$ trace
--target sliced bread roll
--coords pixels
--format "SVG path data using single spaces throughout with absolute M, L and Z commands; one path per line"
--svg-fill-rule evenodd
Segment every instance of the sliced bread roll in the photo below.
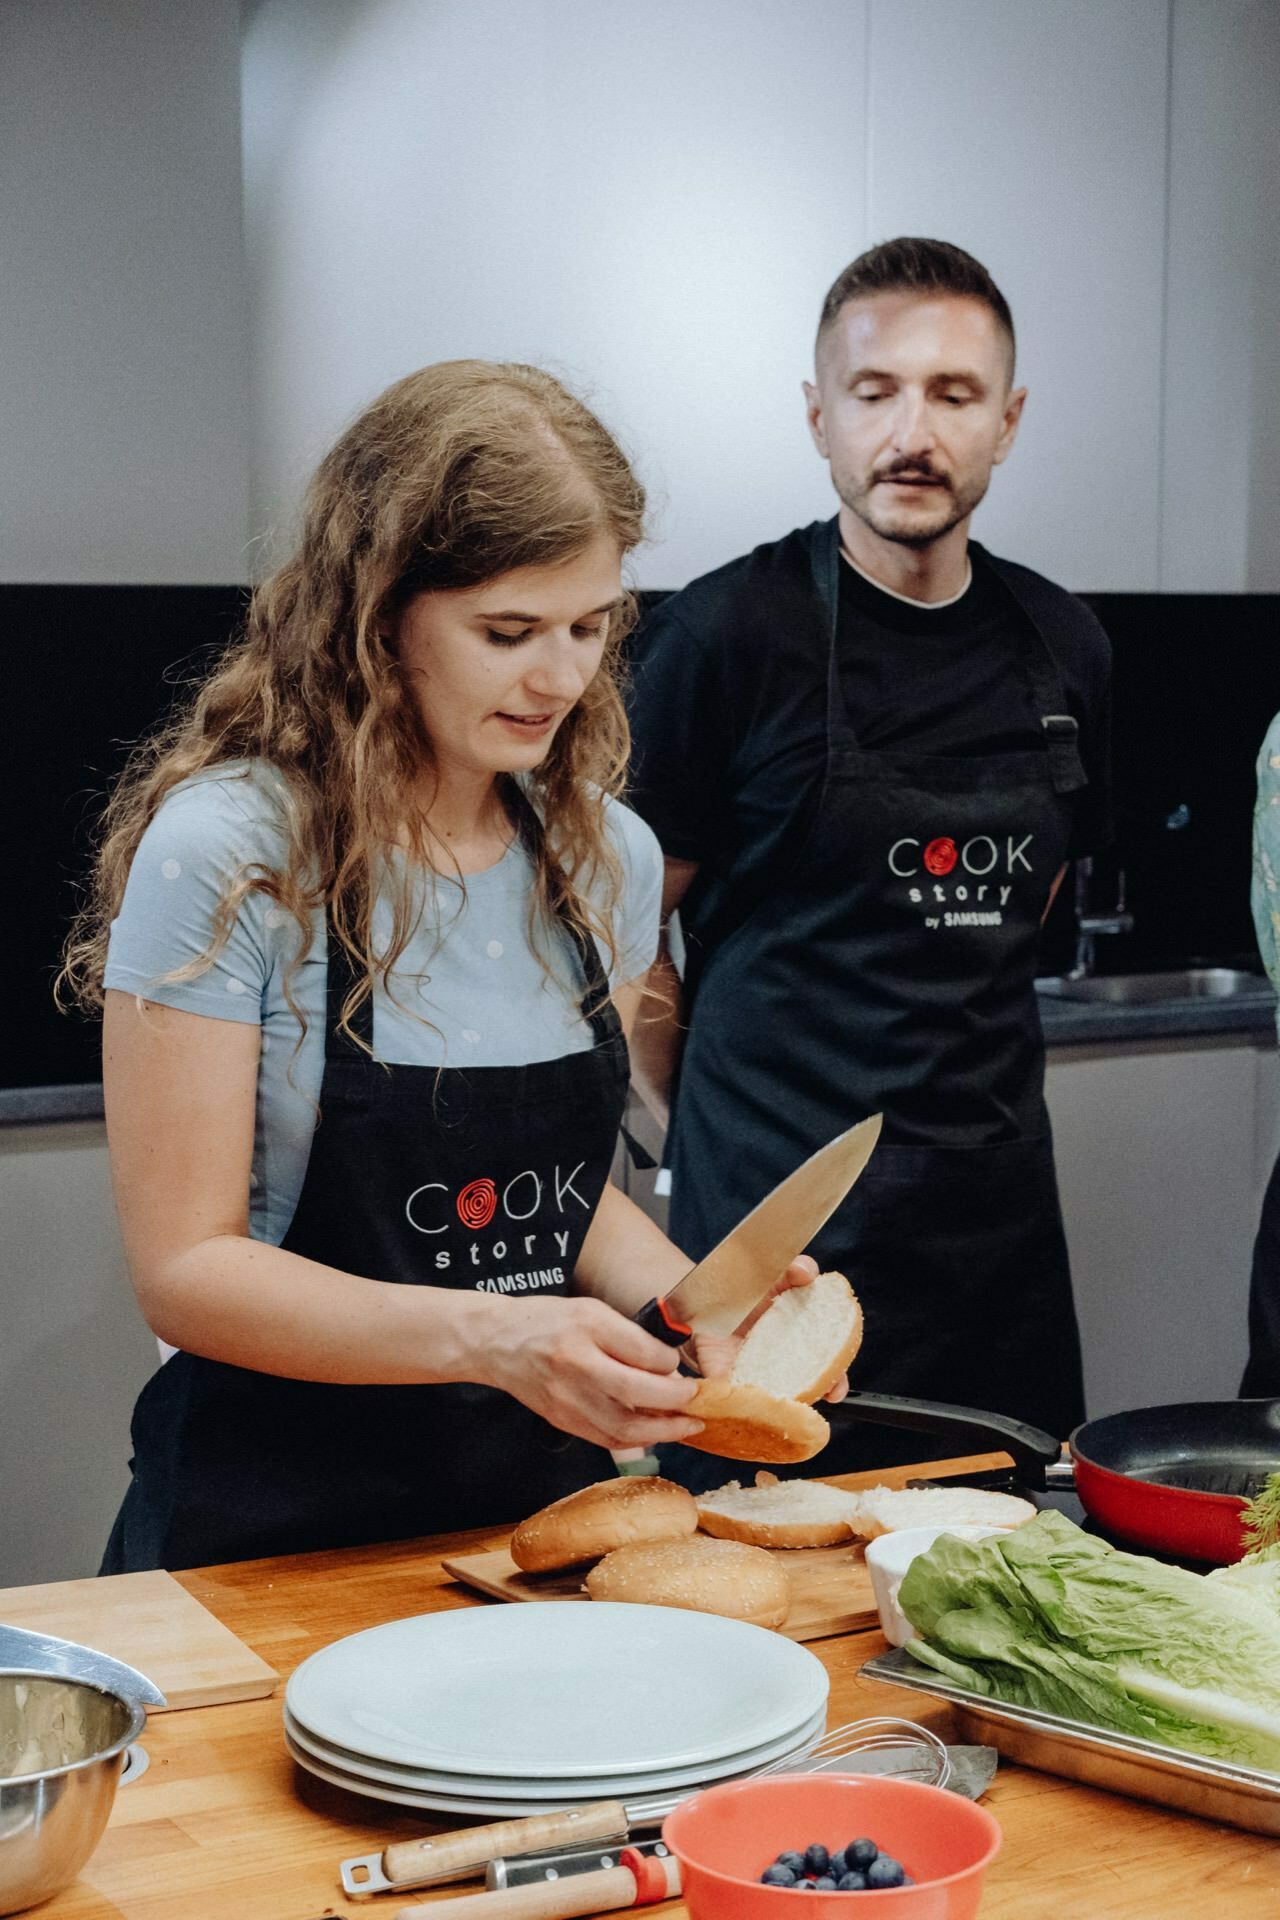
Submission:
M 939 1527 L 968 1525 L 1013 1528 L 1035 1517 L 1036 1507 L 1025 1499 L 991 1490 L 962 1487 L 894 1489 L 880 1485 L 853 1493 L 855 1530 L 862 1538 L 873 1539 L 879 1535 L 917 1526 Z
M 714 1613 L 768 1627 L 781 1626 L 790 1605 L 790 1587 L 782 1568 L 764 1550 L 734 1541 L 694 1538 L 620 1547 L 607 1555 L 586 1577 L 586 1589 L 592 1600 L 653 1604 Z
M 738 1384 L 755 1386 L 773 1394 L 812 1404 L 844 1373 L 861 1346 L 863 1327 L 862 1310 L 846 1278 L 837 1272 L 818 1274 L 810 1284 L 789 1289 L 773 1300 L 743 1341 L 730 1377 Z
M 552 1571 L 596 1559 L 625 1544 L 692 1535 L 697 1528 L 697 1510 L 691 1493 L 673 1482 L 654 1476 L 625 1476 L 588 1486 L 545 1507 L 521 1523 L 512 1536 L 509 1550 L 518 1567 L 527 1573 Z
M 799 1480 L 780 1481 L 769 1473 L 760 1473 L 753 1487 L 744 1487 L 734 1480 L 716 1491 L 696 1496 L 700 1529 L 710 1534 L 767 1548 L 800 1549 L 848 1542 L 855 1534 L 856 1495 L 815 1481 Z
M 831 1432 L 827 1423 L 810 1405 L 843 1373 L 858 1350 L 862 1336 L 862 1311 L 844 1276 L 830 1273 L 817 1276 L 811 1284 L 787 1290 L 770 1304 L 743 1340 L 730 1375 L 702 1381 L 685 1411 L 705 1423 L 702 1432 L 687 1439 L 686 1445 L 730 1458 L 792 1464 L 814 1457 L 826 1444 Z

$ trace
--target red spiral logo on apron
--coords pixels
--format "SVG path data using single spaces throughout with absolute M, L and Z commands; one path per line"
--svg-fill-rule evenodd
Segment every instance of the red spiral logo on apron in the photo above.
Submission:
M 948 836 L 934 838 L 925 848 L 923 854 L 923 863 L 926 869 L 931 875 L 940 876 L 947 874 L 955 867 L 959 855 L 954 839 Z
M 497 1196 L 494 1182 L 489 1177 L 482 1177 L 468 1183 L 459 1193 L 456 1203 L 457 1212 L 464 1225 L 472 1229 L 478 1229 L 487 1226 L 494 1216 L 497 1204 Z

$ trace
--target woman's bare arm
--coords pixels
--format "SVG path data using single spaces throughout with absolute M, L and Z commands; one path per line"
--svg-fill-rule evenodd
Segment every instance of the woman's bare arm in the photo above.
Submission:
M 260 1035 L 255 1026 L 203 1017 L 111 990 L 105 998 L 104 1077 L 115 1196 L 131 1273 L 147 1323 L 164 1341 L 212 1359 L 297 1379 L 386 1385 L 463 1379 L 502 1387 L 568 1431 L 608 1447 L 684 1438 L 693 1427 L 676 1411 L 689 1396 L 671 1351 L 596 1299 L 519 1299 L 355 1276 L 249 1237 L 247 1211 Z

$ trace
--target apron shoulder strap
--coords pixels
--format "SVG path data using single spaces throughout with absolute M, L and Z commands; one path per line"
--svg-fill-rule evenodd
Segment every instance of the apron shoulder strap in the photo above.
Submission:
M 573 946 L 586 986 L 579 1005 L 598 1045 L 613 1040 L 619 1031 L 619 1019 L 611 1001 L 609 983 L 594 937 L 571 912 L 569 883 L 559 863 L 549 854 L 544 822 L 520 783 L 512 779 L 507 786 L 518 831 L 533 865 L 546 867 L 549 879 L 549 904 L 554 918 Z
M 1092 622 L 1094 616 L 1074 596 L 1033 571 L 998 558 L 973 541 L 970 549 L 989 567 L 1031 623 L 1042 644 L 1042 656 L 1032 676 L 1055 791 L 1061 794 L 1076 792 L 1088 784 L 1079 749 L 1079 723 L 1068 710 L 1058 661 L 1075 650 L 1083 628 Z

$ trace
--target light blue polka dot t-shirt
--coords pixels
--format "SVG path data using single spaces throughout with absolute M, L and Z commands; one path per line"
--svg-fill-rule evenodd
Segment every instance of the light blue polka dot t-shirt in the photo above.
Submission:
M 253 866 L 280 868 L 285 860 L 284 788 L 280 775 L 264 761 L 227 763 L 182 783 L 167 797 L 140 842 L 110 940 L 104 985 L 212 1018 L 260 1025 L 262 1031 L 250 1200 L 250 1233 L 257 1239 L 279 1245 L 290 1225 L 305 1174 L 323 1072 L 327 969 L 323 915 L 314 914 L 309 948 L 289 983 L 304 1029 L 286 1000 L 283 981 L 301 940 L 296 920 L 261 893 L 248 891 L 226 942 L 211 965 L 188 981 L 165 979 L 207 951 L 216 909 L 229 882 Z M 590 1048 L 593 1036 L 580 1011 L 582 977 L 568 939 L 546 943 L 549 977 L 529 944 L 530 861 L 517 843 L 493 867 L 459 882 L 438 875 L 412 940 L 396 966 L 391 997 L 380 981 L 374 989 L 374 1048 L 384 1062 L 454 1067 L 520 1065 Z M 614 987 L 643 975 L 656 954 L 663 860 L 653 832 L 625 805 L 609 802 L 606 824 L 622 861 L 624 885 L 614 924 L 618 958 L 610 977 Z M 386 935 L 390 907 L 375 907 L 375 936 Z

